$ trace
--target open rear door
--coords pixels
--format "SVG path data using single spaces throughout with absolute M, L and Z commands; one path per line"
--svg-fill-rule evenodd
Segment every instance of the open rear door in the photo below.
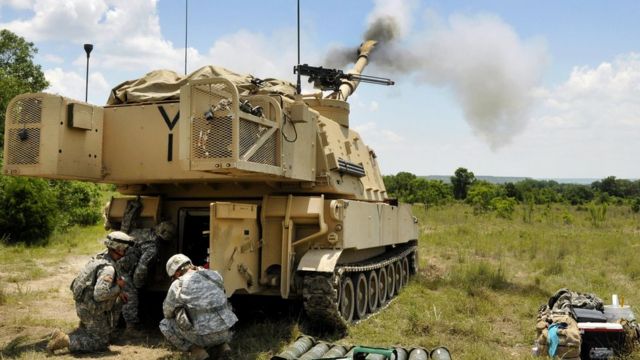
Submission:
M 255 293 L 261 289 L 258 283 L 259 267 L 259 242 L 257 205 L 249 204 L 222 202 L 215 202 L 210 204 L 210 268 L 219 272 L 223 278 L 227 296 L 232 296 L 235 292 L 248 293 Z

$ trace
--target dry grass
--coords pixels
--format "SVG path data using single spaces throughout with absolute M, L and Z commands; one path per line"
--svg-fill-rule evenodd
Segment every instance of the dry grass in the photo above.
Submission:
M 534 322 L 537 309 L 557 288 L 566 287 L 579 291 L 596 293 L 609 303 L 611 293 L 623 294 L 627 303 L 638 309 L 640 302 L 640 262 L 636 257 L 640 242 L 639 216 L 622 207 L 609 206 L 605 218 L 594 223 L 589 210 L 559 205 L 534 207 L 530 222 L 523 222 L 524 209 L 520 208 L 510 221 L 491 214 L 474 215 L 473 209 L 465 205 L 428 208 L 416 207 L 415 212 L 421 224 L 420 250 L 421 272 L 384 311 L 351 327 L 348 336 L 341 338 L 336 334 L 315 334 L 329 341 L 374 346 L 447 346 L 456 359 L 528 359 L 535 332 Z M 86 256 L 102 248 L 95 240 L 103 234 L 99 228 L 76 229 L 53 240 L 49 246 L 32 248 L 0 247 L 0 345 L 2 358 L 45 359 L 43 349 L 47 335 L 53 327 L 72 328 L 77 321 L 66 285 L 54 291 L 38 285 L 54 278 L 51 271 L 77 258 L 69 254 Z M 310 332 L 299 305 L 281 302 L 274 307 L 260 307 L 264 300 L 248 300 L 250 310 L 243 312 L 232 345 L 236 359 L 269 359 L 300 334 Z M 120 341 L 111 347 L 111 352 L 99 355 L 108 359 L 132 358 L 180 359 L 182 355 L 170 349 L 157 332 L 151 329 L 148 338 Z M 24 271 L 34 266 L 42 266 L 42 271 Z M 64 267 L 65 271 L 73 275 L 72 267 Z M 631 359 L 640 359 L 640 354 L 633 354 Z M 64 354 L 57 358 L 71 358 Z

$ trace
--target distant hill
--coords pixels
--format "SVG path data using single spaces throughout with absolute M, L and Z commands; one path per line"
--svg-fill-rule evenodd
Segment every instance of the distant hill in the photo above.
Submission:
M 525 180 L 530 178 L 524 177 L 517 177 L 495 176 L 484 176 L 480 175 L 475 178 L 481 180 L 496 184 L 503 184 L 509 182 L 513 183 Z M 600 180 L 601 179 L 589 178 L 533 178 L 536 180 L 550 180 L 555 181 L 559 183 L 578 184 L 589 185 L 595 181 Z M 450 183 L 450 179 L 451 175 L 431 175 L 427 176 L 418 176 L 429 180 L 440 180 L 446 183 Z

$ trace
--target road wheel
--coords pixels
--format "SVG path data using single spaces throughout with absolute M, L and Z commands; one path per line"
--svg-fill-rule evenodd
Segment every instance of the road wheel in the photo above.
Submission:
M 378 271 L 378 304 L 381 306 L 385 304 L 387 300 L 388 281 L 387 276 L 386 269 L 385 267 L 381 267 Z
M 377 310 L 378 306 L 380 288 L 379 287 L 379 282 L 376 270 L 374 270 L 369 272 L 368 277 L 368 308 L 370 313 L 374 313 Z
M 400 291 L 404 286 L 403 278 L 402 273 L 402 268 L 401 261 L 399 260 L 393 263 L 395 274 L 395 291 L 396 295 L 398 295 Z
M 387 278 L 387 297 L 389 300 L 393 298 L 396 294 L 396 282 L 395 267 L 393 263 L 386 266 Z
M 356 314 L 358 319 L 363 319 L 366 315 L 367 311 L 368 297 L 368 284 L 367 279 L 364 273 L 359 273 L 353 277 L 355 285 L 355 308 Z
M 350 277 L 345 277 L 342 282 L 341 287 L 339 307 L 340 313 L 343 318 L 347 323 L 352 321 L 353 319 L 355 305 L 354 302 L 355 296 L 353 283 Z
M 403 286 L 405 286 L 408 284 L 410 275 L 409 261 L 408 261 L 407 257 L 404 257 L 402 260 L 402 272 L 403 282 Z

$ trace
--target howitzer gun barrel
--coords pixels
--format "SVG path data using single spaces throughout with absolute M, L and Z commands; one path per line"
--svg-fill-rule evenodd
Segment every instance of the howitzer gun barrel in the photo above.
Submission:
M 362 43 L 358 51 L 358 57 L 352 69 L 347 73 L 351 75 L 350 79 L 344 80 L 338 90 L 328 96 L 329 98 L 333 98 L 346 100 L 356 89 L 362 78 L 360 75 L 368 63 L 368 59 L 377 42 L 372 40 L 368 40 Z M 383 83 L 386 85 L 392 85 L 393 81 L 391 84 L 387 83 Z

